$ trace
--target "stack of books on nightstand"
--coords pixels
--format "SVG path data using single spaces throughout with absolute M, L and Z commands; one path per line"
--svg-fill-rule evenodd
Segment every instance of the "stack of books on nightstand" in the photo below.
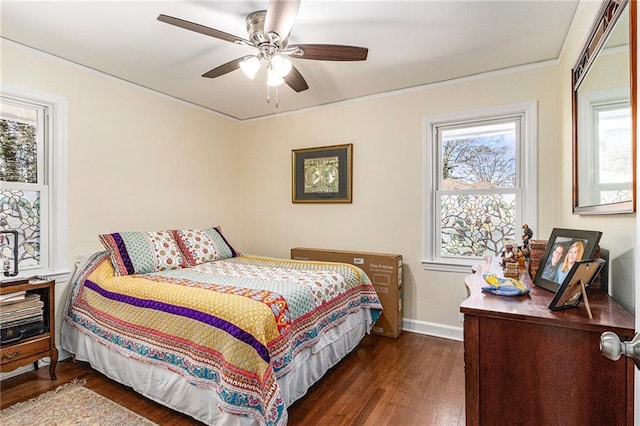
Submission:
M 44 332 L 44 304 L 41 299 L 41 295 L 37 293 L 28 293 L 24 291 L 10 293 L 0 295 L 0 343 L 5 344 L 25 338 L 40 334 Z

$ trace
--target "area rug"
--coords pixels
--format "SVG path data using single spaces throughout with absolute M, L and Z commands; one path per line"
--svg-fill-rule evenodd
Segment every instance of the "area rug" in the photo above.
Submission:
M 64 426 L 77 425 L 106 426 L 121 425 L 152 426 L 156 424 L 116 403 L 84 387 L 84 381 L 75 381 L 63 385 L 52 391 L 42 394 L 31 400 L 15 404 L 5 409 L 0 412 L 0 423 L 7 425 L 23 425 L 27 426 L 40 425 L 49 425 Z

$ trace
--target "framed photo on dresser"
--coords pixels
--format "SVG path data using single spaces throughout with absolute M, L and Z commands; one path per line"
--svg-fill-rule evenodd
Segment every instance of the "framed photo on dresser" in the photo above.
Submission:
M 592 282 L 603 267 L 605 260 L 599 258 L 593 259 L 576 261 L 573 266 L 568 277 L 558 290 L 549 306 L 550 310 L 559 310 L 566 309 L 578 306 L 583 297 L 583 287 L 589 287 Z
M 554 228 L 550 236 L 533 281 L 535 285 L 546 289 L 555 292 L 570 278 L 570 273 L 573 266 L 577 261 L 594 258 L 598 247 L 602 232 L 598 231 L 566 229 L 560 228 Z

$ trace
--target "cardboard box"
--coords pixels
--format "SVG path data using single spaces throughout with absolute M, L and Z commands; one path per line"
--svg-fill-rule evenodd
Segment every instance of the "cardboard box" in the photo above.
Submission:
M 316 260 L 351 264 L 362 269 L 372 281 L 383 307 L 383 312 L 373 328 L 373 333 L 396 338 L 400 336 L 402 329 L 402 300 L 403 296 L 402 287 L 402 256 L 398 254 L 374 253 L 346 251 L 341 250 L 306 248 L 291 248 L 291 258 L 298 260 Z

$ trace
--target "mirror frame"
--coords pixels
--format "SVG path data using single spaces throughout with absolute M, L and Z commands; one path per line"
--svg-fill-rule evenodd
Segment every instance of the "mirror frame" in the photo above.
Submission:
M 587 215 L 633 213 L 636 211 L 636 129 L 637 107 L 636 48 L 637 0 L 604 0 L 590 31 L 586 42 L 572 71 L 572 114 L 573 148 L 572 162 L 573 168 L 573 192 L 572 197 L 573 215 Z M 630 61 L 630 100 L 632 125 L 631 130 L 632 179 L 631 200 L 625 202 L 584 206 L 579 205 L 578 146 L 578 89 L 598 55 L 601 49 L 626 6 L 629 6 L 629 39 Z

